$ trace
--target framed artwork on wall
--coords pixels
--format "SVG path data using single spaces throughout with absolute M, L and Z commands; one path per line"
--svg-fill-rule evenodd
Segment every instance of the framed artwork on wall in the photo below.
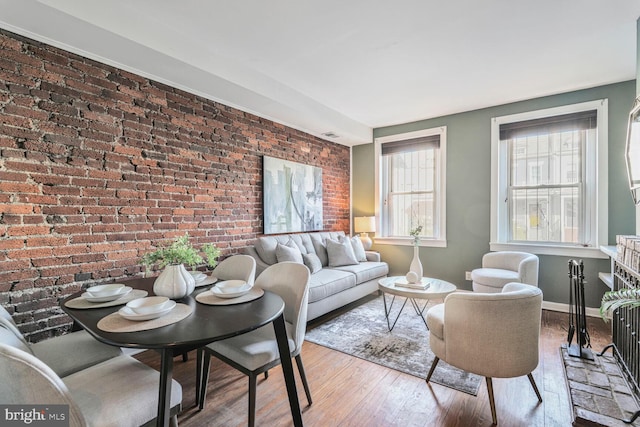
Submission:
M 323 229 L 322 172 L 321 168 L 290 161 L 264 156 L 263 161 L 263 212 L 264 234 L 273 234 L 293 232 L 316 231 Z

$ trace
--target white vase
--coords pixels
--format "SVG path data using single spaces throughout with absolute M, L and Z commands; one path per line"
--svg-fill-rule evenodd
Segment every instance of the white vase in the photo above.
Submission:
M 159 296 L 165 296 L 171 299 L 180 299 L 192 293 L 195 288 L 195 280 L 191 274 L 186 270 L 183 264 L 175 264 L 171 265 L 167 265 L 160 275 L 156 279 L 153 286 L 154 293 Z
M 414 272 L 418 277 L 418 281 L 422 280 L 423 274 L 423 269 L 419 256 L 419 246 L 415 245 L 414 246 L 414 252 L 412 261 L 410 265 L 410 272 Z

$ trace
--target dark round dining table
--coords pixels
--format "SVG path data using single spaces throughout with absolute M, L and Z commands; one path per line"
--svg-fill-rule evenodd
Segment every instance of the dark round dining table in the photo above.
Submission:
M 225 305 L 207 305 L 196 301 L 197 294 L 208 291 L 210 286 L 196 288 L 192 294 L 175 301 L 190 306 L 193 310 L 189 316 L 177 322 L 159 328 L 135 332 L 107 332 L 98 328 L 98 322 L 103 318 L 119 310 L 121 305 L 100 308 L 76 309 L 67 307 L 66 302 L 80 296 L 81 292 L 68 296 L 61 303 L 62 309 L 72 318 L 76 325 L 82 327 L 98 340 L 110 345 L 127 348 L 156 350 L 161 354 L 161 361 L 157 425 L 169 426 L 171 386 L 174 356 L 202 347 L 212 342 L 249 332 L 267 324 L 273 323 L 280 353 L 289 353 L 284 317 L 284 301 L 277 294 L 267 291 L 260 297 L 252 301 L 242 303 Z M 302 426 L 302 420 L 293 371 L 291 357 L 282 357 L 281 361 L 291 409 L 295 426 Z M 138 278 L 119 282 L 136 289 L 144 290 L 153 295 L 153 283 L 156 278 Z

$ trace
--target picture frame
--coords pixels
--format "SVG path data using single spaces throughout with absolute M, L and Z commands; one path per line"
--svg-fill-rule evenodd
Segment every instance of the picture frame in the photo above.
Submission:
M 274 234 L 313 231 L 323 230 L 322 168 L 267 156 L 263 156 L 263 222 L 264 234 Z

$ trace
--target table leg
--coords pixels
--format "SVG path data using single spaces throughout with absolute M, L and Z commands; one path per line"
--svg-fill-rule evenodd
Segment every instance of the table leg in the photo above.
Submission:
M 382 297 L 383 296 L 384 307 L 385 311 L 385 315 L 387 322 L 389 332 L 391 332 L 395 326 L 407 302 L 408 298 L 405 298 L 404 302 L 392 324 L 390 322 L 390 316 L 392 308 L 395 302 L 396 295 L 394 294 L 391 302 L 389 306 L 387 306 L 386 295 L 383 291 Z
M 159 386 L 158 409 L 156 424 L 158 426 L 168 427 L 170 423 L 171 395 L 172 374 L 173 368 L 173 352 L 170 348 L 161 349 L 161 359 L 160 382 Z
M 426 300 L 426 301 L 425 305 L 421 308 L 418 303 L 415 299 L 411 298 L 411 302 L 415 310 L 417 315 L 421 318 L 427 329 L 428 330 L 430 329 L 429 328 L 424 317 L 424 311 L 426 310 L 428 303 L 429 305 L 429 300 Z
M 276 337 L 282 366 L 291 410 L 294 424 L 294 426 L 299 427 L 303 426 L 301 411 L 299 402 L 291 358 L 291 354 L 288 343 L 284 318 L 284 314 L 280 314 L 273 322 Z

